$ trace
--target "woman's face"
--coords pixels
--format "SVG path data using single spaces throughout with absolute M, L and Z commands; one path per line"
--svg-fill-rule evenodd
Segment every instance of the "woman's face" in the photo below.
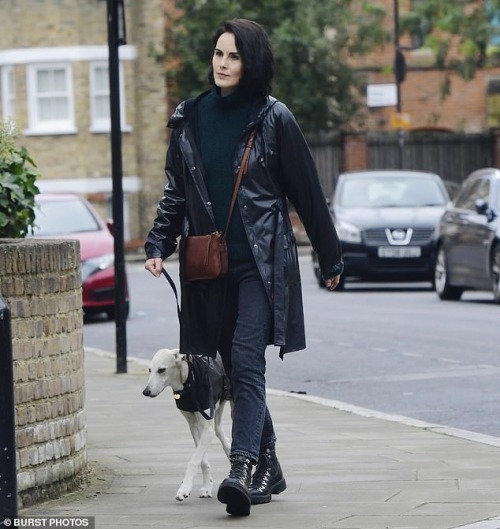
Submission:
M 234 34 L 226 32 L 220 36 L 216 44 L 212 61 L 213 71 L 215 84 L 220 90 L 223 96 L 227 95 L 234 91 L 239 84 L 241 78 L 243 73 L 243 63 L 240 55 L 236 47 Z

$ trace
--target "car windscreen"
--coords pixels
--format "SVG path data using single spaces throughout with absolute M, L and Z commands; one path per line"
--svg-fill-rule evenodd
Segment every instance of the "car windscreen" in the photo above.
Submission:
M 35 221 L 34 236 L 40 236 L 61 235 L 74 233 L 98 231 L 101 227 L 92 213 L 86 206 L 85 203 L 77 199 L 72 200 L 48 200 L 38 201 L 35 211 Z
M 337 205 L 348 208 L 408 207 L 421 207 L 444 206 L 448 200 L 438 182 L 432 178 L 421 178 L 397 176 L 390 177 L 362 176 L 364 177 L 346 178 L 339 190 L 339 194 L 336 198 Z

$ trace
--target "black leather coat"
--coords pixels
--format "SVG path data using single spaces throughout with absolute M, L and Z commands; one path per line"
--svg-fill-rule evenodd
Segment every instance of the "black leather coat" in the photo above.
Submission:
M 249 130 L 257 125 L 257 133 L 249 161 L 248 172 L 244 177 L 239 191 L 237 203 L 252 250 L 273 309 L 274 328 L 270 343 L 280 347 L 280 354 L 305 348 L 305 336 L 301 286 L 296 244 L 287 208 L 287 197 L 294 206 L 302 221 L 314 249 L 317 253 L 323 276 L 329 279 L 343 270 L 340 244 L 319 181 L 316 169 L 309 149 L 294 117 L 285 105 L 274 98 L 269 97 L 254 107 L 253 116 L 238 146 L 234 160 L 234 174 L 236 178 Z M 168 180 L 156 217 L 145 246 L 147 258 L 160 257 L 165 259 L 175 252 L 180 235 L 181 325 L 180 348 L 182 352 L 215 356 L 224 291 L 224 280 L 187 282 L 183 277 L 183 236 L 205 234 L 216 230 L 210 199 L 205 183 L 200 157 L 194 141 L 193 120 L 195 99 L 189 99 L 178 106 L 167 125 L 173 129 L 167 156 L 165 170 Z

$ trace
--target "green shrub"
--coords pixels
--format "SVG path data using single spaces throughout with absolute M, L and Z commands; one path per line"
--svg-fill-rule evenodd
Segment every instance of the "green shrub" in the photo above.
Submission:
M 39 176 L 39 172 L 25 147 L 18 147 L 15 142 L 16 134 L 15 128 L 11 122 L 0 122 L 0 238 L 21 238 L 32 232 L 35 219 L 35 197 L 39 192 L 35 182 Z

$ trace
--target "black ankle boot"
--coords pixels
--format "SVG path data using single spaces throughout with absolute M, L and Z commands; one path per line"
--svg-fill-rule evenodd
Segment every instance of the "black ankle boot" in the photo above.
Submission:
M 271 494 L 278 494 L 282 492 L 286 489 L 286 482 L 283 476 L 282 470 L 276 456 L 274 448 L 269 448 L 260 453 L 256 469 L 251 481 L 250 489 L 251 501 L 252 504 L 262 504 L 271 502 Z
M 220 502 L 226 504 L 226 510 L 228 514 L 239 516 L 246 516 L 250 514 L 251 499 L 249 489 L 252 466 L 251 460 L 243 456 L 236 455 L 230 457 L 231 466 L 229 475 L 221 484 L 218 491 L 217 497 Z

